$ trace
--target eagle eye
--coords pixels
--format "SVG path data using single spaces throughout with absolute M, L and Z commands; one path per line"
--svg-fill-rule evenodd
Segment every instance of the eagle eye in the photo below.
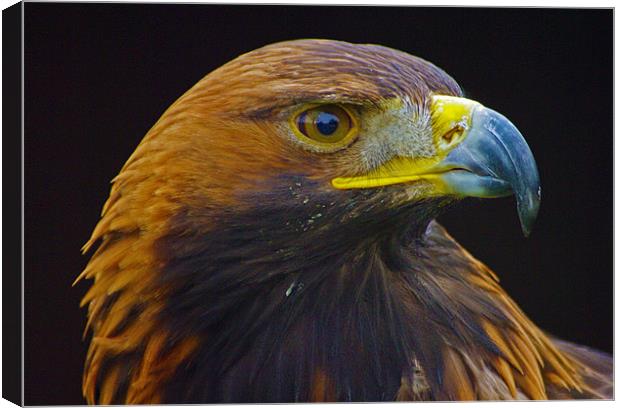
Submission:
M 316 106 L 305 110 L 293 117 L 292 124 L 296 135 L 304 141 L 316 145 L 329 148 L 346 146 L 352 139 L 356 132 L 356 127 L 355 122 L 352 116 L 345 108 L 338 105 L 329 104 Z

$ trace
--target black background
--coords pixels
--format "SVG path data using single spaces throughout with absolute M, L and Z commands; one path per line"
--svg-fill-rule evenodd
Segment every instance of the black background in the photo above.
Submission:
M 152 124 L 172 102 L 208 72 L 240 54 L 275 41 L 312 37 L 381 44 L 416 54 L 443 68 L 461 84 L 467 95 L 508 116 L 524 133 L 538 162 L 543 188 L 543 200 L 539 219 L 529 240 L 521 235 L 513 199 L 470 201 L 440 219 L 463 245 L 497 272 L 507 290 L 535 322 L 554 335 L 609 351 L 612 347 L 613 256 L 612 251 L 612 172 L 613 152 L 612 107 L 612 10 L 351 7 L 77 4 L 25 3 L 25 395 L 27 404 L 81 404 L 81 371 L 87 343 L 81 340 L 86 313 L 77 306 L 89 283 L 71 284 L 88 260 L 79 251 L 93 229 L 109 190 L 109 183 Z

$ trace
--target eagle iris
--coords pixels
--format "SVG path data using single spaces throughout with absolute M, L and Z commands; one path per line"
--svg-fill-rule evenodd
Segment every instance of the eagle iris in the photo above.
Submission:
M 346 137 L 352 133 L 351 130 L 353 126 L 351 118 L 348 112 L 343 108 L 337 105 L 321 105 L 306 110 L 300 113 L 295 120 L 295 125 L 300 133 L 312 142 L 319 142 L 319 144 L 333 144 L 343 141 Z

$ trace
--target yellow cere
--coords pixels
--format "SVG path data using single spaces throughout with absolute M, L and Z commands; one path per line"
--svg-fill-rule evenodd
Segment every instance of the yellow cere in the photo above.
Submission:
M 461 141 L 471 124 L 471 119 L 473 111 L 476 107 L 481 105 L 478 102 L 464 98 L 441 95 L 432 95 L 431 112 L 433 132 L 438 149 L 441 154 L 445 155 Z
M 468 99 L 458 97 L 439 95 L 433 95 L 431 105 L 431 117 L 436 155 L 431 158 L 399 157 L 393 158 L 376 169 L 364 175 L 351 177 L 337 177 L 332 180 L 333 187 L 340 189 L 370 188 L 422 180 L 433 183 L 437 193 L 442 193 L 445 187 L 439 176 L 442 171 L 439 165 L 449 152 L 464 139 L 471 124 L 471 117 L 474 109 L 481 104 Z

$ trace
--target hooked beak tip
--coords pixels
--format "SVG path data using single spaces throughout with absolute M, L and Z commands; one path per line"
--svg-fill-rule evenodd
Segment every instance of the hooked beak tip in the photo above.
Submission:
M 522 200 L 519 196 L 517 199 L 518 213 L 523 233 L 525 237 L 529 237 L 531 233 L 539 211 L 541 199 L 541 188 L 539 185 L 537 189 L 533 194 L 527 194 Z

